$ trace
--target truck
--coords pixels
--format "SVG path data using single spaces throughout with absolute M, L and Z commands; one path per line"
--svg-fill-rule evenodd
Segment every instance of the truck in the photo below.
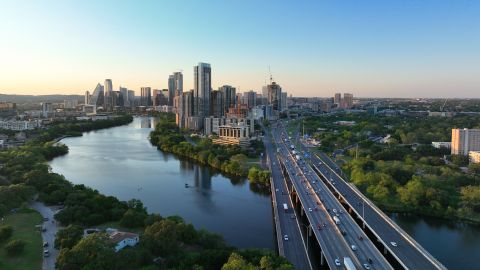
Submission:
M 352 260 L 348 257 L 344 257 L 344 264 L 346 269 L 349 270 L 356 270 L 356 267 L 354 265 Z
M 283 203 L 283 207 L 285 212 L 289 211 L 288 210 L 288 205 L 285 203 Z
M 334 223 L 338 225 L 339 223 L 340 225 L 340 220 L 337 216 L 333 216 L 333 220 L 336 222 Z

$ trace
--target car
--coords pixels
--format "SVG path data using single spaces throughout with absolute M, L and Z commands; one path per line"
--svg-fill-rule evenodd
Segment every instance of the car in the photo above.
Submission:
M 332 213 L 337 213 L 337 210 L 335 209 L 331 210 L 334 212 Z
M 320 229 L 321 231 L 322 227 L 319 223 L 317 227 L 319 231 Z
M 346 234 L 347 234 L 345 230 L 342 230 L 341 233 L 344 237 Z
M 392 242 L 389 243 L 394 247 L 397 247 L 397 243 L 392 241 Z
M 358 250 L 357 249 L 356 245 L 351 245 L 351 249 L 354 251 Z
M 340 260 L 337 258 L 336 257 L 335 262 L 336 266 L 341 266 Z
M 280 189 L 276 189 L 276 192 L 280 191 L 278 190 Z
M 46 230 L 46 227 L 42 227 L 42 232 L 46 232 L 47 228 Z
M 44 249 L 43 254 L 44 257 L 49 257 L 50 255 L 49 250 L 48 249 Z
M 44 217 L 43 220 L 44 221 L 48 221 L 50 219 L 48 217 Z
M 312 208 L 308 208 L 308 211 L 311 212 L 312 212 Z
M 373 260 L 369 257 L 367 260 L 369 264 L 373 264 Z
M 341 213 L 343 213 L 343 210 L 338 211 Z
M 370 264 L 363 264 L 363 265 L 366 270 L 370 270 L 371 269 L 369 265 Z
M 323 226 L 324 227 L 326 227 L 326 223 L 324 221 Z
M 43 243 L 43 247 L 48 247 L 48 242 L 46 241 L 44 242 Z
M 313 181 L 313 184 L 317 183 L 315 182 L 317 181 Z
M 287 241 L 289 240 L 288 235 L 284 235 L 284 240 Z
M 359 240 L 363 240 L 363 236 L 360 235 L 358 238 Z

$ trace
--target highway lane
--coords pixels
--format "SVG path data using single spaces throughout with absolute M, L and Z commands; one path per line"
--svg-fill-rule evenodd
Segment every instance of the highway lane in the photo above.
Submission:
M 362 268 L 360 262 L 343 237 L 325 208 L 323 206 L 319 207 L 317 206 L 322 205 L 318 197 L 311 194 L 310 192 L 309 183 L 303 174 L 301 169 L 290 154 L 287 147 L 277 135 L 275 139 L 279 148 L 282 161 L 297 192 L 298 197 L 303 206 L 306 211 L 304 213 L 313 227 L 313 232 L 325 255 L 325 258 L 328 264 L 331 269 L 344 269 L 343 266 L 335 266 L 335 259 L 339 259 L 343 263 L 343 257 L 350 257 L 358 269 Z M 322 223 L 321 230 L 318 230 L 318 225 Z M 322 227 L 325 222 L 326 227 Z M 311 207 L 312 211 L 307 210 Z M 316 206 L 318 210 L 314 211 Z
M 354 210 L 359 216 L 363 216 L 367 227 L 369 226 L 376 236 L 383 241 L 385 248 L 407 269 L 446 269 L 443 265 L 434 258 L 406 233 L 395 224 L 380 210 L 354 187 L 343 179 L 339 174 L 342 171 L 323 153 L 319 153 L 319 156 L 315 155 L 311 155 L 311 161 L 320 173 L 326 179 L 331 179 L 335 184 L 331 186 L 339 192 L 344 199 Z M 393 246 L 390 242 L 395 242 L 397 246 Z
M 322 206 L 327 207 L 327 214 L 329 219 L 332 220 L 335 215 L 340 219 L 340 225 L 333 225 L 338 232 L 343 231 L 343 236 L 349 247 L 355 244 L 356 248 L 355 254 L 364 269 L 364 263 L 371 269 L 393 269 L 387 261 L 361 229 L 351 216 L 345 213 L 346 211 L 343 207 L 321 180 L 307 162 L 302 161 L 302 159 L 296 163 L 298 163 L 306 181 L 303 182 L 311 192 L 312 196 L 318 197 L 318 200 Z M 284 132 L 283 134 L 283 138 L 278 138 L 281 140 L 288 137 Z M 285 150 L 289 152 L 285 155 L 290 155 L 290 150 Z
M 273 148 L 270 136 L 266 135 L 264 138 L 264 144 L 266 148 L 267 157 L 268 164 L 271 172 L 273 185 L 272 189 L 275 193 L 276 201 L 276 205 L 274 204 L 278 212 L 278 222 L 280 226 L 280 240 L 283 247 L 284 255 L 293 265 L 297 269 L 312 269 L 302 237 L 297 219 L 296 217 L 292 219 L 290 215 L 294 215 L 293 205 L 288 195 L 288 191 L 284 177 L 281 172 L 280 163 L 277 158 Z M 289 209 L 286 213 L 283 208 L 283 203 L 287 203 Z M 287 241 L 283 240 L 284 235 L 288 236 L 289 240 Z

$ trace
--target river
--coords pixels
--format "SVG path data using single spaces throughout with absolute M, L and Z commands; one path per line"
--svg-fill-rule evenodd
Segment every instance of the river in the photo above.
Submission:
M 53 171 L 63 175 L 70 181 L 76 184 L 82 184 L 98 190 L 103 194 L 115 196 L 121 200 L 140 199 L 150 212 L 158 213 L 164 216 L 179 215 L 198 229 L 202 228 L 221 234 L 228 243 L 239 248 L 253 247 L 274 249 L 273 223 L 270 196 L 253 192 L 245 179 L 231 179 L 208 168 L 197 165 L 191 161 L 178 158 L 171 154 L 163 153 L 150 144 L 147 138 L 156 121 L 152 118 L 136 118 L 128 125 L 84 133 L 82 137 L 65 138 L 61 141 L 69 147 L 69 153 L 50 162 Z
M 243 179 L 231 179 L 210 169 L 159 151 L 148 142 L 147 137 L 155 123 L 155 118 L 135 118 L 131 124 L 123 126 L 86 133 L 81 137 L 67 138 L 62 140 L 69 148 L 69 153 L 50 162 L 53 171 L 61 174 L 74 183 L 87 185 L 107 195 L 113 195 L 124 201 L 133 198 L 141 199 L 150 212 L 158 213 L 164 216 L 173 215 L 181 216 L 197 228 L 203 228 L 221 234 L 229 244 L 238 247 L 274 248 L 274 240 L 270 197 L 251 190 L 247 181 Z M 408 215 L 391 214 L 392 219 L 397 223 L 449 269 L 479 269 L 476 256 L 480 255 L 480 227 L 438 219 Z

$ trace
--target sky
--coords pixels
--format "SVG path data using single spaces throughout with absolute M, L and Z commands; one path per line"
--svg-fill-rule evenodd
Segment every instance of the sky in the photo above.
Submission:
M 83 94 L 108 78 L 112 79 L 114 90 L 121 86 L 140 92 L 140 87 L 149 86 L 155 89 L 167 88 L 168 74 L 183 69 L 185 90 L 193 88 L 193 67 L 199 62 L 211 63 L 213 90 L 224 84 L 235 86 L 239 92 L 251 90 L 261 91 L 262 86 L 269 82 L 269 67 L 274 80 L 286 91 L 294 96 L 331 96 L 336 92 L 348 92 L 360 97 L 465 97 L 480 98 L 480 1 L 446 0 L 400 0 L 378 1 L 362 0 L 300 1 L 280 0 L 176 1 L 66 0 L 0 0 L 0 94 Z

